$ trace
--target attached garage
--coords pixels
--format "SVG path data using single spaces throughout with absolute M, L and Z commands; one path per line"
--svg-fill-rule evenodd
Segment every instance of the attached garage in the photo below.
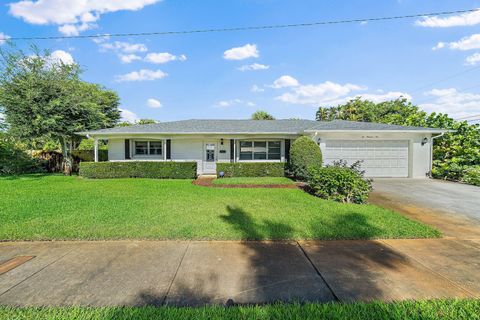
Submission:
M 350 164 L 358 160 L 362 161 L 362 169 L 368 177 L 409 177 L 409 140 L 325 140 L 324 161 L 327 165 L 334 161 L 345 160 Z

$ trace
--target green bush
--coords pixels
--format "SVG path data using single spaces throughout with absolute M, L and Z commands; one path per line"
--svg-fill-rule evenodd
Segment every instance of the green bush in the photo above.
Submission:
M 25 152 L 15 141 L 10 138 L 2 136 L 4 137 L 0 137 L 0 175 L 10 175 L 27 173 L 31 173 L 44 172 L 45 170 L 43 161 L 34 158 Z
M 130 161 L 128 162 L 81 162 L 79 172 L 80 176 L 87 178 L 101 179 L 116 178 L 144 178 L 167 179 L 195 179 L 197 172 L 197 162 L 152 162 Z
M 72 156 L 77 158 L 82 161 L 89 162 L 93 162 L 94 160 L 94 150 L 89 150 L 83 149 L 85 150 L 72 150 Z M 99 161 L 108 161 L 108 150 L 98 150 L 99 154 L 98 152 Z
M 225 177 L 281 177 L 285 176 L 285 163 L 277 162 L 254 162 L 250 163 L 244 162 L 239 163 L 217 163 L 217 176 L 221 172 L 225 172 Z
M 309 167 L 322 167 L 322 154 L 320 149 L 318 145 L 309 137 L 303 136 L 294 141 L 291 147 L 290 152 L 290 164 L 289 166 L 292 173 L 297 179 L 307 180 L 308 176 L 308 172 Z
M 462 182 L 477 186 L 480 186 L 480 166 L 471 166 L 473 167 L 468 167 L 463 171 L 463 175 L 461 179 Z
M 365 203 L 368 197 L 369 193 L 372 189 L 370 180 L 365 179 L 362 174 L 353 168 L 351 168 L 344 166 L 327 166 L 325 167 L 310 167 L 307 181 L 309 187 L 314 195 L 325 199 L 348 203 Z

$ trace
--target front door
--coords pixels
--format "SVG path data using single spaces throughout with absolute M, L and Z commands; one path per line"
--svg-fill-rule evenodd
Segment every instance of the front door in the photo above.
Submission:
M 204 146 L 204 150 L 203 169 L 203 173 L 210 173 L 215 174 L 216 172 L 216 144 L 212 142 L 206 142 Z

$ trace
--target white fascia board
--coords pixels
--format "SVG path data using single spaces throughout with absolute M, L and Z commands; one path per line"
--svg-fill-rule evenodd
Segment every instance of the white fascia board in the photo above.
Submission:
M 435 130 L 407 130 L 409 129 L 401 130 L 363 130 L 360 129 L 356 130 L 305 130 L 306 133 L 358 133 L 362 132 L 383 133 L 431 133 L 431 134 L 447 132 L 456 132 L 453 130 L 445 130 L 441 129 Z

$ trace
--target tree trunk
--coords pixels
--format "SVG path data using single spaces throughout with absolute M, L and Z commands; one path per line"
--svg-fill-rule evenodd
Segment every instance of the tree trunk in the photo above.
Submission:
M 63 168 L 64 174 L 70 176 L 72 173 L 72 159 L 69 151 L 68 148 L 66 139 L 63 136 L 60 140 L 61 144 L 63 159 Z

